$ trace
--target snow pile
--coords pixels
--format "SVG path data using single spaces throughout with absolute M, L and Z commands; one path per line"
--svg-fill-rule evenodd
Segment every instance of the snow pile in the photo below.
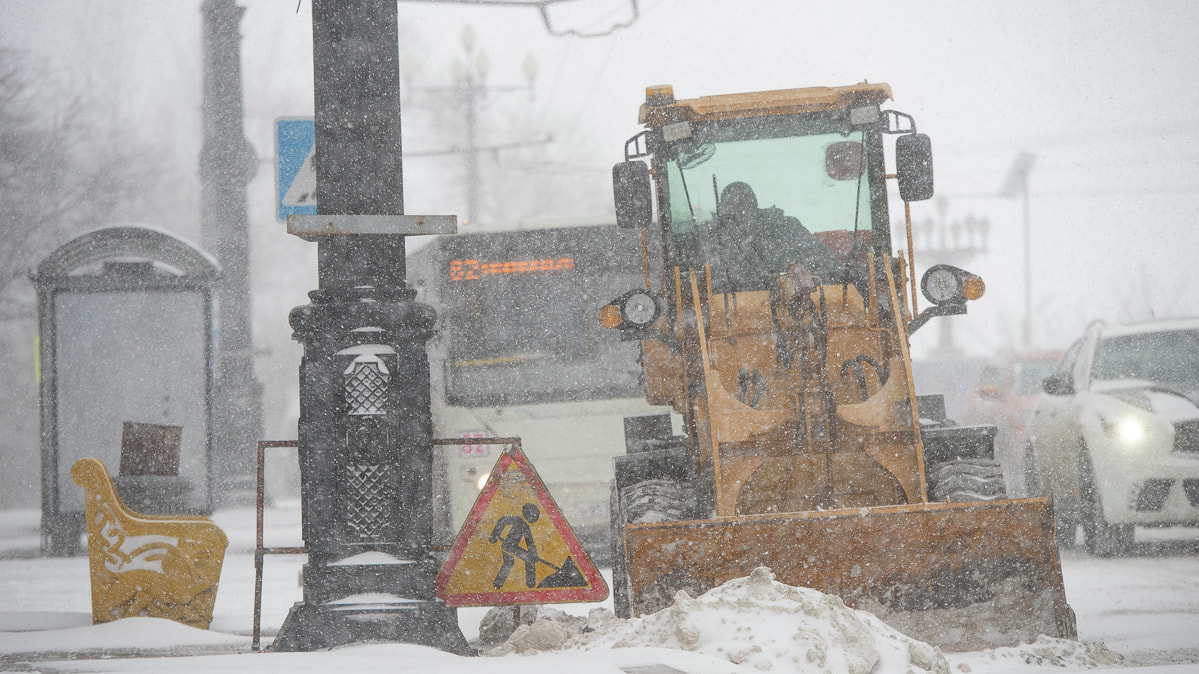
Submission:
M 249 638 L 204 630 L 162 618 L 130 617 L 93 626 L 56 630 L 21 632 L 0 632 L 0 654 L 39 653 L 82 653 L 120 650 L 135 653 L 148 653 L 160 651 L 179 651 L 197 653 L 208 651 L 226 652 L 249 646 Z
M 591 649 L 633 647 L 656 647 L 698 652 L 761 671 L 808 673 L 820 672 L 862 674 L 879 671 L 933 672 L 948 674 L 949 664 L 939 649 L 899 633 L 868 612 L 848 608 L 839 598 L 806 588 L 793 587 L 776 581 L 770 569 L 759 566 L 749 577 L 733 580 L 694 599 L 680 591 L 673 606 L 653 614 L 629 620 L 607 619 L 595 612 L 582 628 L 577 622 L 540 619 L 530 625 L 521 625 L 504 644 L 490 652 L 491 656 L 533 652 L 560 648 Z
M 1097 642 L 1080 642 L 1041 635 L 1035 642 L 1012 647 L 997 648 L 954 657 L 957 671 L 967 672 L 972 671 L 971 665 L 989 670 L 994 670 L 994 663 L 1008 663 L 1008 667 L 1015 669 L 1020 665 L 1076 669 L 1123 666 L 1126 662 L 1122 655 Z
M 989 588 L 994 595 L 993 599 L 963 606 L 930 609 L 919 611 L 889 611 L 878 603 L 867 598 L 860 602 L 859 607 L 877 616 L 890 626 L 916 639 L 936 644 L 945 652 L 979 651 L 1035 641 L 1040 635 L 1057 633 L 1055 595 L 1049 590 L 1038 591 L 1025 589 L 1018 578 L 1008 578 Z

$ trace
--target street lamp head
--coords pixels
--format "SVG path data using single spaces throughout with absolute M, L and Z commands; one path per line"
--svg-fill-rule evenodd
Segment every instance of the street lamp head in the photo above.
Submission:
M 476 54 L 474 67 L 475 71 L 478 75 L 480 80 L 485 80 L 489 71 L 490 65 L 490 61 L 486 52 L 480 51 Z
M 460 37 L 461 42 L 466 53 L 469 54 L 474 50 L 476 43 L 476 36 L 474 31 L 470 24 L 464 27 Z
M 539 65 L 535 57 L 531 53 L 527 54 L 522 63 L 522 68 L 527 81 L 531 87 L 536 78 L 539 69 Z
M 1026 195 L 1028 187 L 1028 177 L 1037 159 L 1036 155 L 1026 151 L 1020 151 L 1014 160 L 1005 179 L 1003 186 L 1000 191 L 1001 196 L 1009 198 Z
M 406 54 L 401 56 L 400 61 L 400 72 L 402 81 L 410 84 L 419 74 L 421 70 L 421 64 L 419 60 Z

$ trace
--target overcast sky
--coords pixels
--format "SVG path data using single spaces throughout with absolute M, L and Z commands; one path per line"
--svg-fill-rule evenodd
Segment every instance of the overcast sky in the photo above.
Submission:
M 467 24 L 488 56 L 491 85 L 523 84 L 522 60 L 530 53 L 538 64 L 533 101 L 523 94 L 495 95 L 480 124 L 484 142 L 503 143 L 553 135 L 555 142 L 545 155 L 557 171 L 572 170 L 590 185 L 578 216 L 610 207 L 609 167 L 621 159 L 625 139 L 637 132 L 636 114 L 647 84 L 671 83 L 679 97 L 863 81 L 890 83 L 896 96 L 893 107 L 913 115 L 933 141 L 938 201 L 914 205 L 914 219 L 951 223 L 973 218 L 990 223 L 987 251 L 961 263 L 986 278 L 989 292 L 966 317 L 953 319 L 958 346 L 975 354 L 1019 345 L 1024 303 L 1021 200 L 996 196 L 1020 151 L 1037 155 L 1030 181 L 1034 342 L 1062 348 L 1091 321 L 1199 314 L 1199 285 L 1190 279 L 1199 248 L 1194 202 L 1199 195 L 1199 6 L 1192 2 L 943 2 L 640 0 L 637 20 L 603 38 L 550 36 L 536 9 L 403 1 L 399 5 L 406 88 L 446 86 Z M 39 53 L 49 74 L 102 101 L 112 122 L 178 149 L 186 164 L 199 155 L 200 19 L 199 0 L 0 1 L 6 19 L 0 29 L 4 42 Z M 285 309 L 305 301 L 301 288 L 315 285 L 315 267 L 300 284 L 275 266 L 306 267 L 315 247 L 287 236 L 273 215 L 273 121 L 279 117 L 312 115 L 310 1 L 241 0 L 247 133 L 262 161 L 251 198 L 257 304 L 278 312 L 278 326 L 255 330 L 269 339 L 286 339 Z M 448 159 L 406 159 L 406 206 L 409 213 L 458 213 L 464 209 L 461 186 L 444 174 Z M 632 19 L 629 0 L 576 0 L 551 12 L 555 29 L 596 31 Z M 440 121 L 426 112 L 404 118 L 405 151 L 428 151 L 445 144 L 429 130 Z M 177 213 L 164 213 L 164 221 L 195 222 L 196 195 L 180 194 Z M 935 343 L 935 327 L 913 338 L 917 353 Z

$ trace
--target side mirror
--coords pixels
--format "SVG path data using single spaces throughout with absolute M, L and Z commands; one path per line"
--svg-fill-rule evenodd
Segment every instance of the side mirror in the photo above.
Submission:
M 1071 395 L 1075 393 L 1072 376 L 1070 372 L 1056 372 L 1043 380 L 1042 387 L 1045 392 L 1051 395 Z
M 865 170 L 865 157 L 864 149 L 861 143 L 854 141 L 843 141 L 830 144 L 826 149 L 825 158 L 825 172 L 831 179 L 841 181 L 858 179 Z
M 617 223 L 621 228 L 646 228 L 652 223 L 652 192 L 648 166 L 642 161 L 627 161 L 615 165 L 612 172 L 615 208 Z
M 930 138 L 924 134 L 915 133 L 901 136 L 896 140 L 896 162 L 899 192 L 902 199 L 907 202 L 928 200 L 934 193 L 933 169 Z

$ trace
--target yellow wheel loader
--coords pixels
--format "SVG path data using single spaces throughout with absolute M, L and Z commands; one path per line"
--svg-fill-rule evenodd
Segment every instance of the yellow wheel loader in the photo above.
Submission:
M 915 395 L 908 337 L 932 317 L 959 314 L 985 291 L 981 278 L 953 266 L 935 265 L 919 281 L 929 306 L 918 312 L 908 203 L 933 196 L 931 144 L 909 115 L 882 107 L 892 96 L 887 84 L 862 84 L 676 99 L 670 86 L 650 87 L 639 118 L 646 128 L 626 143 L 625 160 L 612 169 L 618 224 L 641 229 L 644 287 L 631 289 L 601 309 L 600 324 L 640 343 L 647 400 L 671 408 L 682 421 L 682 435 L 674 435 L 670 413 L 625 419 L 627 454 L 616 458 L 612 500 L 615 605 L 620 616 L 640 615 L 668 606 L 680 589 L 694 595 L 767 565 L 781 582 L 839 595 L 850 606 L 870 609 L 904 632 L 949 649 L 970 650 L 1034 640 L 1038 634 L 1074 638 L 1074 616 L 1065 599 L 1050 502 L 1046 499 L 1008 499 L 993 453 L 994 427 L 963 427 L 945 419 L 943 397 Z M 907 219 L 906 251 L 893 252 L 887 181 L 895 180 Z

